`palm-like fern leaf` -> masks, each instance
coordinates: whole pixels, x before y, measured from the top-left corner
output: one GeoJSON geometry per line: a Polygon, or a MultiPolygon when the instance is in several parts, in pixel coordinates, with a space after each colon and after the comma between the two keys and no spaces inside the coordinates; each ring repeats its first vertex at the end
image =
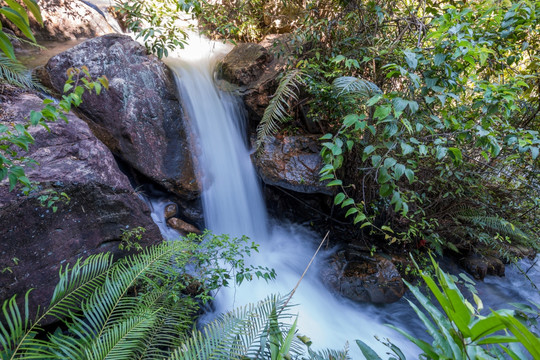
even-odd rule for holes
{"type": "MultiPolygon", "coordinates": [[[[186,360],[237,359],[245,358],[262,359],[270,358],[268,350],[265,345],[267,344],[269,327],[271,318],[277,314],[276,309],[282,309],[285,304],[285,298],[278,298],[274,296],[270,296],[257,304],[251,304],[243,308],[237,309],[224,315],[207,326],[202,331],[195,331],[188,341],[174,351],[169,360],[186,360]]],[[[286,310],[279,314],[279,319],[274,319],[282,327],[282,320],[292,317],[286,310]]]]}
{"type": "Polygon", "coordinates": [[[286,73],[281,80],[277,89],[269,103],[257,128],[257,141],[256,146],[258,150],[262,144],[265,137],[276,134],[279,129],[279,124],[286,121],[288,112],[292,103],[296,102],[298,100],[297,91],[299,91],[299,85],[303,83],[304,72],[300,69],[293,69],[286,73]]]}
{"type": "Polygon", "coordinates": [[[351,76],[344,76],[336,78],[333,82],[332,85],[337,94],[338,98],[340,96],[351,94],[357,94],[363,97],[370,97],[376,94],[382,93],[381,89],[376,85],[372,82],[359,78],[351,76]]]}
{"type": "Polygon", "coordinates": [[[9,83],[16,86],[31,89],[35,89],[45,91],[45,88],[39,84],[38,80],[31,74],[27,68],[16,59],[12,59],[6,56],[0,54],[0,79],[4,80],[9,83]]]}
{"type": "Polygon", "coordinates": [[[475,211],[470,210],[461,212],[457,215],[457,218],[462,221],[482,228],[487,230],[490,232],[506,236],[514,240],[526,243],[533,243],[529,235],[520,229],[514,224],[506,220],[499,217],[482,214],[475,211]]]}
{"type": "Polygon", "coordinates": [[[34,321],[30,321],[28,310],[28,292],[24,303],[25,309],[23,318],[14,298],[4,303],[3,308],[3,318],[0,322],[0,343],[3,347],[1,354],[3,360],[20,358],[35,359],[47,358],[50,353],[42,340],[35,339],[41,321],[48,316],[53,316],[59,318],[81,310],[81,299],[92,293],[93,289],[101,283],[112,265],[112,257],[108,254],[92,255],[83,262],[79,261],[71,268],[67,267],[60,271],[60,281],[55,289],[49,308],[34,321]]]}

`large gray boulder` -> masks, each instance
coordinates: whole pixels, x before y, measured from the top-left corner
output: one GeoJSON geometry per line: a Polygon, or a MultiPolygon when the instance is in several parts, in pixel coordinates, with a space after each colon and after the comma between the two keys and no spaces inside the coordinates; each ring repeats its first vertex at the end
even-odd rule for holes
{"type": "Polygon", "coordinates": [[[332,195],[332,189],[319,181],[319,172],[323,165],[318,142],[318,135],[305,135],[301,136],[290,136],[266,137],[260,150],[252,156],[258,173],[261,178],[266,184],[280,187],[300,193],[318,193],[332,195]]]}
{"type": "MultiPolygon", "coordinates": [[[[151,219],[147,206],[133,190],[127,178],[119,169],[111,152],[94,136],[85,122],[69,113],[69,123],[62,122],[50,123],[50,132],[41,127],[31,127],[30,132],[36,140],[26,155],[40,163],[25,173],[33,181],[39,182],[38,190],[26,196],[15,190],[10,192],[7,179],[0,183],[0,302],[16,293],[22,296],[30,287],[35,289],[31,294],[31,308],[47,306],[58,279],[59,268],[95,253],[111,250],[117,257],[125,254],[118,248],[123,231],[141,226],[147,229],[140,244],[144,246],[161,241],[160,232],[151,219]],[[70,197],[69,203],[56,201],[57,211],[37,200],[40,195],[56,196],[64,192],[70,197]]],[[[42,109],[41,100],[36,95],[23,94],[11,99],[3,99],[0,124],[21,123],[31,110],[42,109]]]]}
{"type": "Polygon", "coordinates": [[[139,173],[168,190],[186,199],[193,199],[198,194],[199,188],[193,167],[187,130],[172,74],[165,64],[155,57],[147,55],[144,47],[127,36],[111,34],[86,41],[50,59],[45,68],[49,76],[50,85],[57,91],[61,92],[67,77],[66,72],[69,68],[86,66],[93,77],[104,75],[109,79],[109,90],[103,95],[85,94],[83,103],[79,108],[96,136],[116,155],[139,173]]]}

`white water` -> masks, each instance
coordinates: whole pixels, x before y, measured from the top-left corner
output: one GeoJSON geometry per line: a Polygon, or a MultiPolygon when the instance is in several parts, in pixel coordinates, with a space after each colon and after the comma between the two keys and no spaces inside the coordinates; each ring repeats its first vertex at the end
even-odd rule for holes
{"type": "MultiPolygon", "coordinates": [[[[213,79],[213,68],[218,58],[226,53],[228,48],[222,44],[211,43],[192,37],[190,47],[180,53],[180,59],[168,59],[168,64],[175,73],[182,100],[190,122],[198,138],[198,161],[203,177],[203,205],[205,214],[206,226],[216,234],[226,233],[235,236],[246,235],[261,245],[259,254],[252,257],[253,264],[274,268],[277,273],[277,280],[267,283],[258,279],[234,289],[223,289],[216,296],[217,311],[224,312],[245,304],[261,300],[272,293],[285,295],[293,289],[313,254],[320,239],[318,235],[297,225],[279,225],[270,223],[256,174],[251,162],[248,148],[244,139],[244,124],[243,109],[237,99],[216,89],[213,79]]],[[[298,313],[298,327],[301,333],[310,337],[316,348],[342,349],[349,342],[353,358],[362,358],[353,340],[360,339],[370,344],[383,355],[386,348],[372,338],[376,335],[399,340],[395,332],[384,326],[373,312],[374,306],[362,306],[334,297],[319,281],[316,263],[303,280],[293,298],[292,303],[299,304],[295,309],[298,313]]],[[[412,358],[416,357],[415,350],[402,348],[412,358]]]]}

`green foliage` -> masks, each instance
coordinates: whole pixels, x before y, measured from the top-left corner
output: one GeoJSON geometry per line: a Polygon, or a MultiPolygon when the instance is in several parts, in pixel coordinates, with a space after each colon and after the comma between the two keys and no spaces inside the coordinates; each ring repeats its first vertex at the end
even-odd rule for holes
{"type": "Polygon", "coordinates": [[[73,105],[78,106],[82,101],[82,96],[85,91],[94,91],[98,96],[101,92],[102,88],[108,88],[108,79],[104,76],[100,77],[95,80],[91,78],[86,67],[79,69],[68,68],[68,78],[64,86],[64,94],[58,103],[50,99],[43,100],[43,109],[39,111],[31,111],[26,123],[7,124],[9,123],[0,124],[0,181],[4,180],[7,176],[12,191],[18,183],[24,186],[28,189],[32,188],[31,182],[25,175],[24,166],[36,165],[35,161],[20,153],[21,151],[26,152],[29,150],[29,146],[34,143],[34,139],[28,130],[33,126],[41,126],[49,131],[48,122],[55,122],[61,119],[67,122],[67,114],[73,105]]]}
{"type": "MultiPolygon", "coordinates": [[[[531,215],[538,207],[538,155],[540,147],[538,112],[538,16],[540,9],[538,1],[496,2],[445,5],[421,1],[416,5],[389,8],[389,2],[379,1],[364,5],[354,1],[345,6],[334,3],[334,20],[324,21],[331,29],[325,33],[319,15],[312,15],[298,34],[311,44],[297,47],[300,60],[297,66],[304,69],[312,80],[308,87],[315,119],[320,118],[329,131],[322,137],[324,166],[320,178],[338,189],[335,202],[353,222],[386,239],[388,243],[426,244],[440,253],[444,247],[459,251],[453,242],[457,234],[476,238],[459,229],[459,210],[464,207],[486,211],[486,217],[508,223],[527,223],[533,233],[537,215],[531,215]],[[395,43],[387,26],[391,23],[404,24],[395,43]],[[351,97],[348,90],[356,88],[361,91],[351,97]],[[354,23],[360,16],[366,20],[360,26],[354,23]],[[327,47],[314,43],[323,39],[327,47]],[[404,25],[412,19],[415,27],[404,25]],[[352,7],[357,12],[343,13],[352,7]],[[519,218],[516,214],[531,214],[519,218]]],[[[510,236],[516,243],[523,242],[527,236],[510,236]]],[[[499,239],[492,236],[492,242],[497,243],[499,239]]],[[[499,227],[503,236],[509,234],[499,227]]]]}
{"type": "MultiPolygon", "coordinates": [[[[29,11],[41,25],[43,22],[39,8],[35,0],[23,0],[24,5],[28,8],[26,9],[15,0],[4,0],[5,5],[0,8],[0,12],[6,19],[12,23],[30,40],[35,43],[35,39],[31,31],[28,15],[29,11]]],[[[0,28],[0,50],[10,59],[15,60],[14,50],[9,38],[0,28]]]]}
{"type": "Polygon", "coordinates": [[[150,0],[131,0],[127,1],[121,0],[115,0],[115,10],[119,13],[122,20],[127,29],[135,33],[137,38],[142,38],[147,49],[147,51],[156,55],[160,58],[168,56],[169,52],[179,48],[183,48],[187,38],[187,33],[185,28],[181,24],[182,19],[191,11],[198,1],[150,0]]]}
{"type": "Polygon", "coordinates": [[[259,149],[264,141],[264,138],[271,135],[275,135],[279,129],[279,122],[286,122],[288,118],[287,114],[292,104],[298,100],[297,92],[299,91],[299,85],[303,83],[303,79],[304,73],[297,68],[286,73],[280,81],[279,85],[269,103],[257,128],[257,149],[259,149]]]}
{"type": "MultiPolygon", "coordinates": [[[[514,359],[521,359],[528,358],[516,344],[521,344],[528,353],[535,359],[540,356],[540,337],[529,330],[527,326],[519,321],[516,311],[504,309],[493,311],[486,315],[480,314],[483,307],[481,299],[473,292],[474,305],[466,299],[458,287],[456,278],[442,271],[433,259],[434,276],[424,272],[420,271],[421,276],[427,286],[431,295],[437,300],[438,306],[433,303],[431,299],[422,293],[419,288],[408,283],[407,285],[423,310],[410,300],[409,303],[420,319],[432,340],[432,344],[414,337],[404,330],[391,326],[420,348],[422,352],[422,359],[505,359],[507,355],[514,359]]],[[[370,360],[378,360],[382,359],[367,345],[359,341],[358,343],[365,357],[370,360]]],[[[386,343],[399,359],[406,359],[392,343],[386,343]]]]}
{"type": "MultiPolygon", "coordinates": [[[[0,53],[0,80],[5,81],[13,85],[22,87],[31,88],[44,89],[29,75],[27,75],[28,70],[16,59],[12,43],[13,36],[6,34],[0,26],[0,49],[2,53],[0,53]]],[[[22,0],[26,8],[14,0],[5,0],[5,5],[0,8],[0,14],[4,16],[7,20],[16,26],[34,45],[36,42],[30,28],[28,13],[31,13],[40,25],[43,22],[39,8],[35,0],[22,0]]]]}
{"type": "Polygon", "coordinates": [[[132,357],[143,359],[167,358],[173,349],[181,344],[182,337],[188,334],[195,315],[201,304],[197,299],[205,301],[211,298],[210,293],[227,284],[232,275],[236,275],[236,279],[250,279],[256,275],[269,280],[275,276],[274,272],[260,267],[246,266],[241,259],[257,247],[253,244],[248,244],[246,239],[230,239],[226,236],[214,236],[207,233],[199,237],[193,235],[180,241],[171,241],[148,247],[135,255],[129,256],[113,263],[111,254],[93,255],[71,267],[67,266],[60,271],[60,279],[48,307],[34,317],[28,311],[28,291],[25,298],[23,311],[17,304],[15,296],[3,303],[3,315],[0,324],[0,355],[2,359],[36,358],[43,359],[124,359],[132,357]],[[48,316],[56,317],[62,322],[65,330],[44,334],[39,324],[48,316]]]}
{"type": "Polygon", "coordinates": [[[33,74],[29,74],[29,72],[27,68],[15,59],[0,55],[0,79],[10,84],[23,88],[44,90],[44,89],[35,78],[33,74]]]}
{"type": "Polygon", "coordinates": [[[143,246],[139,245],[143,235],[146,230],[144,227],[136,227],[130,230],[122,230],[121,241],[119,245],[120,250],[130,251],[132,248],[137,251],[141,251],[143,246]]]}
{"type": "Polygon", "coordinates": [[[295,323],[291,328],[282,322],[292,318],[284,299],[272,295],[256,304],[248,305],[225,314],[205,327],[202,331],[194,331],[186,342],[173,353],[170,359],[175,360],[186,359],[244,359],[248,358],[265,359],[283,359],[287,353],[293,338],[291,334],[295,332],[295,323]]]}
{"type": "Polygon", "coordinates": [[[71,198],[64,192],[59,193],[52,189],[46,189],[38,198],[41,206],[52,209],[55,214],[58,209],[58,202],[59,202],[65,205],[69,205],[71,198]]]}

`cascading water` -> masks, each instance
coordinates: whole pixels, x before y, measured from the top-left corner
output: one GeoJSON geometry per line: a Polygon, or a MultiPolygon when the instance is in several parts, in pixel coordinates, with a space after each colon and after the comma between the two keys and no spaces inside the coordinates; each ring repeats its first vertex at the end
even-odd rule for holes
{"type": "MultiPolygon", "coordinates": [[[[223,312],[247,303],[261,300],[271,293],[287,294],[293,289],[313,253],[317,235],[297,225],[270,225],[261,191],[244,136],[244,117],[238,99],[217,89],[213,80],[213,70],[216,60],[228,50],[223,44],[211,43],[202,39],[192,39],[189,46],[175,59],[167,59],[168,64],[175,73],[182,100],[198,141],[198,162],[202,174],[203,198],[206,226],[216,234],[226,233],[232,236],[246,235],[261,245],[259,254],[252,258],[253,263],[276,269],[277,279],[269,283],[260,280],[245,284],[236,289],[222,289],[216,296],[217,311],[223,312]]],[[[299,304],[297,309],[299,316],[298,325],[301,332],[311,337],[316,347],[340,349],[358,337],[383,352],[385,348],[372,339],[374,334],[386,336],[393,331],[381,325],[370,311],[373,307],[369,306],[361,309],[358,305],[337,299],[325,289],[318,279],[315,265],[303,280],[294,296],[292,302],[299,304]]]]}
{"type": "MultiPolygon", "coordinates": [[[[263,299],[270,293],[287,294],[293,289],[315,250],[318,235],[303,227],[292,224],[275,224],[268,217],[256,174],[250,160],[249,150],[244,137],[244,123],[243,110],[238,100],[229,94],[220,91],[214,86],[213,69],[216,61],[230,49],[226,45],[211,42],[192,36],[189,46],[179,54],[179,58],[166,60],[174,72],[184,105],[197,137],[198,161],[202,175],[203,198],[206,226],[216,234],[226,233],[232,236],[246,235],[261,245],[260,252],[252,258],[254,264],[275,268],[278,279],[269,283],[260,280],[245,284],[235,289],[222,289],[216,296],[217,312],[224,312],[245,304],[263,299]]],[[[362,305],[338,298],[331,294],[318,279],[318,271],[316,261],[295,293],[292,302],[297,304],[299,332],[310,337],[317,348],[341,349],[348,341],[353,359],[362,358],[354,343],[354,339],[361,339],[383,355],[388,349],[373,339],[374,335],[384,338],[390,338],[404,352],[408,359],[418,358],[418,349],[405,340],[396,332],[381,324],[391,323],[412,333],[416,336],[423,336],[422,325],[405,301],[380,307],[369,305],[362,305]]],[[[477,287],[486,309],[508,307],[507,302],[540,301],[539,292],[530,289],[530,283],[512,266],[507,271],[507,279],[489,278],[477,287]],[[515,289],[516,281],[523,285],[515,289]]],[[[525,263],[525,268],[529,268],[532,281],[538,283],[540,279],[540,263],[525,263]]],[[[156,202],[157,213],[161,218],[163,204],[156,202]]]]}

